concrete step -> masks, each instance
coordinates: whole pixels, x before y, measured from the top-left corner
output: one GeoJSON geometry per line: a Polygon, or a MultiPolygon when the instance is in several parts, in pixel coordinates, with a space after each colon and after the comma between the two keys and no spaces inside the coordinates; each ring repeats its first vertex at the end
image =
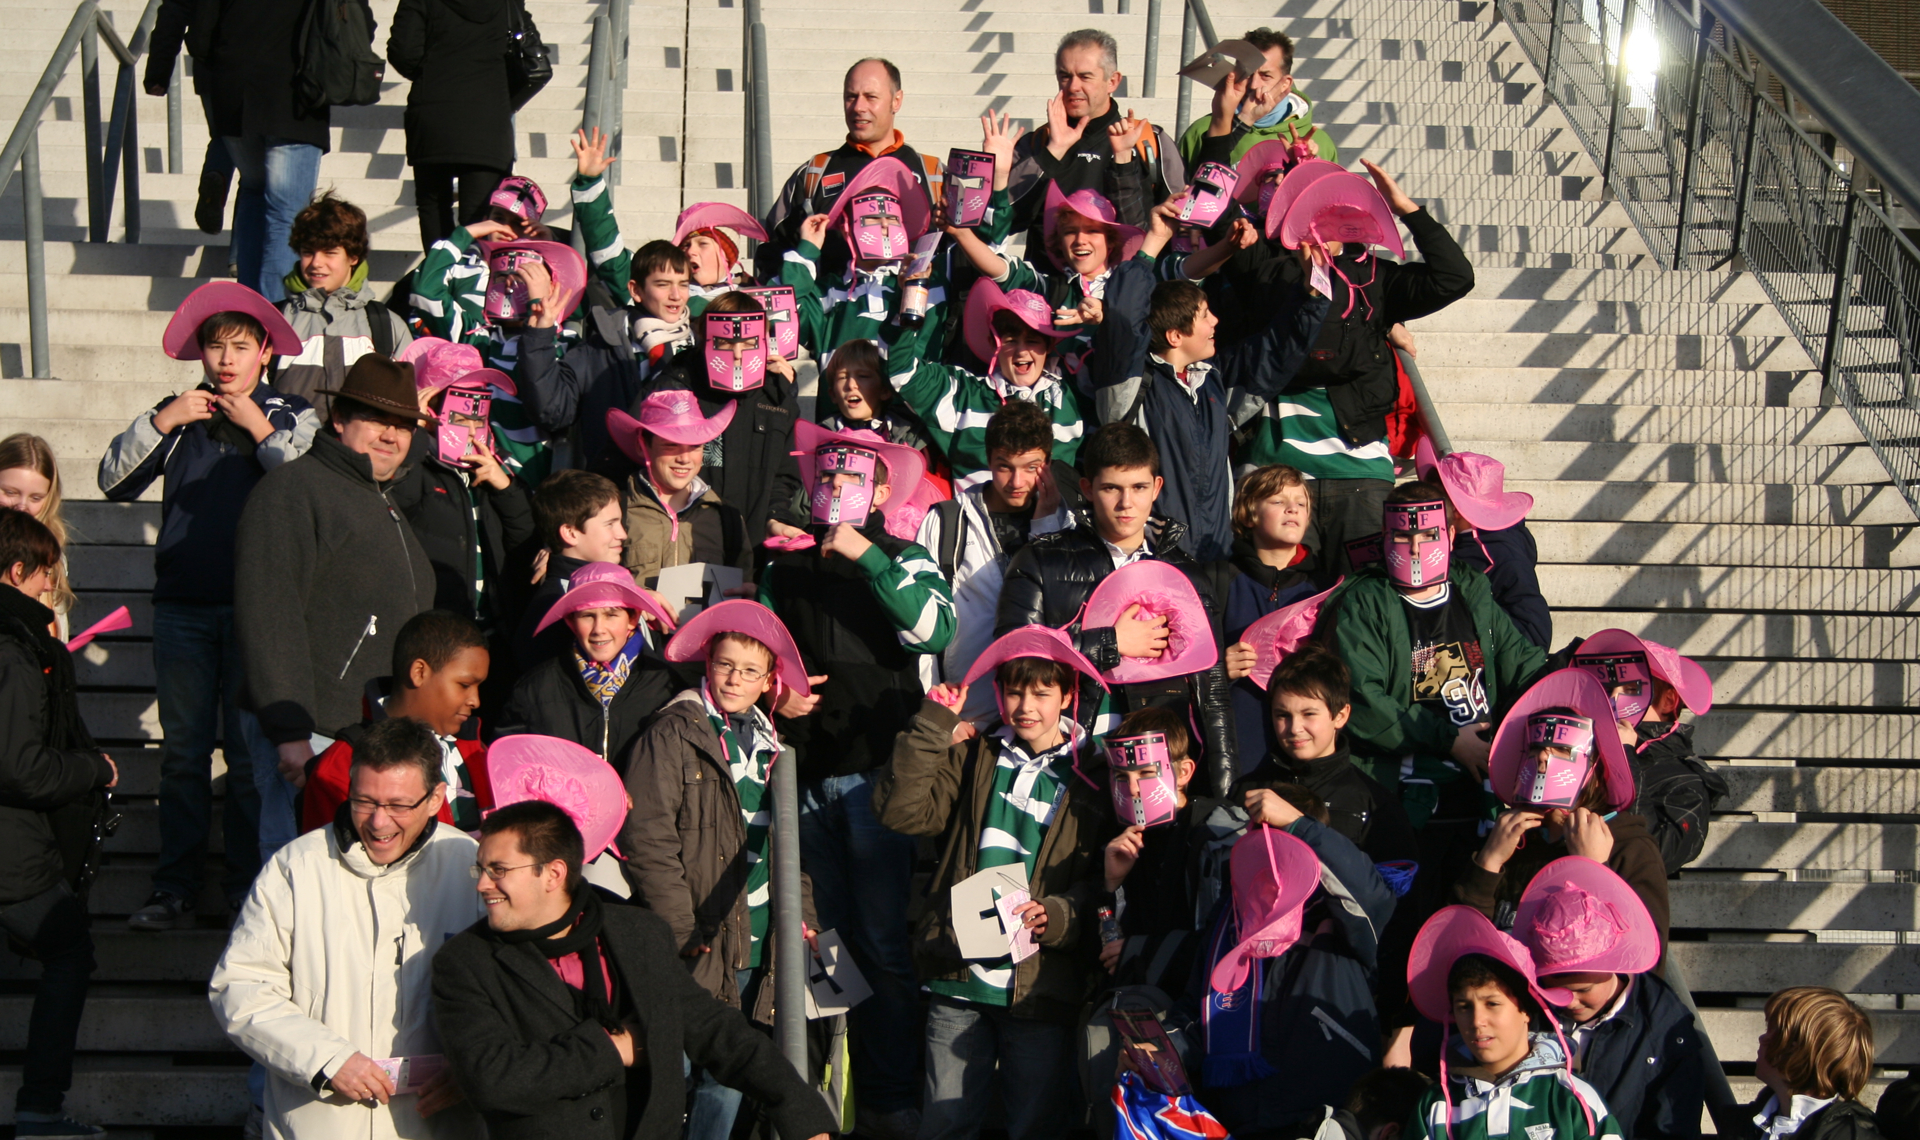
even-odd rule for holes
{"type": "MultiPolygon", "coordinates": [[[[1814,871],[1864,870],[1916,870],[1915,824],[1743,823],[1730,827],[1717,823],[1710,828],[1704,851],[1692,866],[1702,870],[1746,870],[1791,869],[1814,871]]],[[[1848,992],[1920,992],[1916,989],[1887,991],[1832,982],[1825,983],[1848,992]]],[[[1697,990],[1746,988],[1710,985],[1696,981],[1688,964],[1688,982],[1697,990]]],[[[1909,968],[1920,972],[1920,958],[1908,951],[1909,968]]]]}
{"type": "MultiPolygon", "coordinates": [[[[1864,444],[1864,439],[1850,414],[1841,408],[1775,408],[1688,406],[1629,406],[1582,403],[1566,404],[1501,402],[1481,404],[1461,403],[1436,396],[1448,433],[1455,438],[1577,443],[1582,445],[1682,443],[1698,445],[1749,445],[1763,441],[1782,447],[1813,449],[1864,444]]],[[[8,312],[0,309],[0,327],[4,327],[8,312]]]]}
{"type": "MultiPolygon", "coordinates": [[[[99,872],[89,894],[89,910],[93,915],[123,917],[144,906],[152,891],[154,860],[127,856],[117,856],[99,872]]],[[[209,862],[202,878],[202,888],[196,900],[192,929],[224,930],[230,918],[221,889],[222,864],[216,859],[209,862]]]]}
{"type": "MultiPolygon", "coordinates": [[[[1851,662],[1790,661],[1741,661],[1705,659],[1700,662],[1713,679],[1716,705],[1881,708],[1905,708],[1920,689],[1920,663],[1895,660],[1851,662]]],[[[1874,808],[1759,808],[1726,810],[1868,810],[1900,813],[1910,809],[1889,806],[1874,808]]]]}
{"type": "Polygon", "coordinates": [[[1755,276],[1747,273],[1650,271],[1578,273],[1544,270],[1483,269],[1476,265],[1474,300],[1511,299],[1565,301],[1628,301],[1644,306],[1681,303],[1727,304],[1762,306],[1771,303],[1755,276]]]}
{"type": "Polygon", "coordinates": [[[1475,294],[1446,308],[1442,313],[1414,324],[1416,332],[1429,327],[1445,332],[1607,334],[1641,334],[1768,337],[1794,335],[1782,316],[1769,305],[1748,305],[1660,302],[1647,305],[1636,301],[1557,301],[1481,298],[1477,281],[1475,294]]]}
{"type": "MultiPolygon", "coordinates": [[[[84,1052],[238,1052],[215,1022],[206,994],[140,987],[95,984],[89,992],[79,1031],[78,1048],[84,1052]]],[[[26,1030],[33,998],[25,995],[0,995],[0,1049],[17,1052],[26,1048],[26,1030]]]]}
{"type": "MultiPolygon", "coordinates": [[[[50,286],[57,277],[67,275],[149,278],[155,290],[183,287],[175,278],[186,278],[185,290],[225,274],[226,242],[196,232],[195,240],[170,244],[147,238],[137,245],[50,239],[44,247],[50,286]]],[[[391,282],[399,277],[418,253],[375,249],[368,256],[370,278],[377,282],[391,282]]],[[[24,246],[14,243],[0,244],[0,275],[15,276],[25,274],[24,246]]]]}
{"type": "Polygon", "coordinates": [[[1920,886],[1910,883],[1880,882],[1782,882],[1771,876],[1743,881],[1695,878],[1691,869],[1669,885],[1673,927],[1763,931],[1810,931],[1824,929],[1891,930],[1920,928],[1920,886]]]}
{"type": "Polygon", "coordinates": [[[1701,756],[1742,757],[1775,757],[1817,764],[1823,760],[1896,761],[1920,759],[1920,738],[1909,736],[1920,723],[1913,715],[1885,713],[1781,712],[1715,709],[1713,714],[1701,720],[1696,729],[1695,744],[1701,756]]]}
{"type": "MultiPolygon", "coordinates": [[[[1483,403],[1606,404],[1620,406],[1814,407],[1823,403],[1823,380],[1819,373],[1809,370],[1683,369],[1531,366],[1499,367],[1470,367],[1433,363],[1417,355],[1422,375],[1434,397],[1442,402],[1483,403]]],[[[1416,351],[1424,339],[1425,328],[1416,323],[1416,351]]],[[[1434,329],[1455,331],[1435,323],[1434,329]]]]}
{"type": "Polygon", "coordinates": [[[1422,364],[1488,367],[1714,369],[1803,371],[1815,368],[1797,342],[1786,336],[1684,336],[1596,333],[1511,332],[1494,338],[1475,332],[1453,332],[1414,322],[1422,364]]]}
{"type": "MultiPolygon", "coordinates": [[[[1764,1011],[1757,1009],[1703,1009],[1701,1015],[1721,1062],[1750,1062],[1756,1057],[1758,1037],[1766,1030],[1764,1011]]],[[[1920,1062],[1920,1010],[1870,1010],[1868,1015],[1872,1025],[1876,1062],[1881,1065],[1905,1065],[1920,1062]]]]}
{"type": "MultiPolygon", "coordinates": [[[[1455,432],[1451,438],[1456,449],[1479,452],[1502,460],[1509,478],[1534,481],[1567,480],[1594,482],[1694,482],[1707,485],[1745,484],[1802,485],[1884,484],[1889,481],[1885,470],[1866,446],[1795,447],[1771,445],[1660,443],[1600,443],[1572,440],[1542,443],[1503,439],[1481,439],[1455,432]]],[[[1451,413],[1441,404],[1443,421],[1451,413]]]]}
{"type": "MultiPolygon", "coordinates": [[[[1720,812],[1756,813],[1761,812],[1833,813],[1899,816],[1920,814],[1920,773],[1898,768],[1790,768],[1722,766],[1718,769],[1730,786],[1730,796],[1717,806],[1720,812]]],[[[1918,666],[1894,664],[1897,671],[1903,670],[1910,678],[1918,666]]],[[[1721,678],[1716,678],[1716,706],[1722,693],[1721,678]]],[[[1750,663],[1767,669],[1771,663],[1750,663]]],[[[1845,668],[1827,664],[1826,670],[1845,668]]]]}
{"type": "Polygon", "coordinates": [[[1671,646],[1695,658],[1715,657],[1771,658],[1785,663],[1836,660],[1905,662],[1920,659],[1920,618],[1889,615],[1770,612],[1707,613],[1648,607],[1640,610],[1556,610],[1556,623],[1574,623],[1581,629],[1625,628],[1671,646]]]}
{"type": "MultiPolygon", "coordinates": [[[[92,931],[97,965],[94,978],[122,982],[206,982],[227,941],[226,929],[201,929],[155,933],[129,931],[122,919],[96,919],[92,931]]],[[[4,947],[0,947],[0,980],[13,981],[39,978],[40,964],[17,957],[4,947]]]]}
{"type": "MultiPolygon", "coordinates": [[[[1883,615],[1920,610],[1920,574],[1905,570],[1856,570],[1749,569],[1740,567],[1556,566],[1541,566],[1539,575],[1545,599],[1557,609],[1644,610],[1728,610],[1785,623],[1797,613],[1883,615]]],[[[1674,622],[1691,615],[1672,613],[1674,622]]]]}
{"type": "Polygon", "coordinates": [[[1911,507],[1892,486],[1812,486],[1785,484],[1698,484],[1671,482],[1599,482],[1508,480],[1507,489],[1533,494],[1536,503],[1529,517],[1537,528],[1553,520],[1794,525],[1911,526],[1916,522],[1911,507]]]}
{"type": "MultiPolygon", "coordinates": [[[[77,1060],[73,1086],[66,1096],[64,1110],[77,1119],[117,1126],[219,1129],[240,1127],[247,1113],[246,1066],[237,1061],[231,1065],[173,1065],[150,1056],[112,1056],[84,1055],[77,1060]]],[[[0,1068],[0,1123],[11,1123],[20,1079],[18,1066],[0,1068]]]]}
{"type": "Polygon", "coordinates": [[[1701,524],[1670,522],[1646,523],[1559,522],[1539,527],[1535,536],[1541,562],[1556,563],[1692,565],[1696,566],[1901,567],[1920,565],[1920,538],[1907,528],[1701,524]]]}
{"type": "Polygon", "coordinates": [[[1920,986],[1920,959],[1906,946],[1698,942],[1673,941],[1668,945],[1694,993],[1768,994],[1782,988],[1809,983],[1813,979],[1846,993],[1865,994],[1912,993],[1920,986]]]}
{"type": "MultiPolygon", "coordinates": [[[[106,841],[103,849],[110,855],[157,855],[160,849],[160,829],[157,803],[136,801],[117,805],[122,820],[114,836],[106,841]]],[[[101,698],[113,696],[131,697],[137,700],[152,701],[151,696],[140,694],[92,694],[89,699],[88,724],[92,729],[95,712],[105,702],[101,698]]],[[[223,849],[221,829],[215,826],[211,831],[208,850],[212,854],[220,854],[223,849]]]]}

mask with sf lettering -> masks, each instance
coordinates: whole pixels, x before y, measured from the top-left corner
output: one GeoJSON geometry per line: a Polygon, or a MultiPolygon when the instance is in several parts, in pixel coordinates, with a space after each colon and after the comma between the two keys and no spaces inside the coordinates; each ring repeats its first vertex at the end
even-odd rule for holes
{"type": "Polygon", "coordinates": [[[760,388],[765,384],[767,361],[767,316],[763,313],[709,313],[703,314],[704,356],[709,384],[717,390],[738,393],[760,388]]]}
{"type": "Polygon", "coordinates": [[[1137,736],[1106,738],[1113,803],[1121,824],[1149,828],[1174,821],[1178,810],[1178,785],[1165,736],[1161,733],[1148,733],[1137,736]]]}

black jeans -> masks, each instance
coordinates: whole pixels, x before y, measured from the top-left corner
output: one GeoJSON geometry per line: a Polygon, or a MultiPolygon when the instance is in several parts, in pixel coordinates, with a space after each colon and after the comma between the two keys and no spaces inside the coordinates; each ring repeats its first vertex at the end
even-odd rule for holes
{"type": "Polygon", "coordinates": [[[488,198],[508,172],[490,168],[435,163],[414,166],[416,206],[424,250],[450,235],[456,227],[455,203],[456,199],[455,184],[457,180],[458,226],[464,226],[484,219],[488,209],[488,198]]]}
{"type": "Polygon", "coordinates": [[[1391,481],[1371,479],[1313,479],[1306,482],[1312,504],[1306,545],[1319,555],[1321,565],[1328,578],[1349,573],[1351,568],[1345,547],[1348,542],[1363,537],[1381,535],[1384,525],[1383,511],[1386,497],[1394,485],[1391,481]]]}
{"type": "Polygon", "coordinates": [[[95,961],[88,916],[81,901],[62,883],[36,896],[0,908],[0,927],[12,941],[23,944],[43,966],[30,1017],[21,1083],[16,1100],[16,1111],[59,1113],[72,1082],[78,1030],[95,961]]]}

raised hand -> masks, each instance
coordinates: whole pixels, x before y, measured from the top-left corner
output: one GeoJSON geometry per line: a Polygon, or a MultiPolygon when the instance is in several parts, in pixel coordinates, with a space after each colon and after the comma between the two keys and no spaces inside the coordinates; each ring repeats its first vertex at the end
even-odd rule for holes
{"type": "Polygon", "coordinates": [[[583,128],[578,131],[568,140],[576,156],[576,172],[580,177],[590,179],[600,176],[612,164],[618,160],[618,156],[608,156],[606,152],[612,140],[611,135],[603,132],[597,127],[590,132],[583,128]]]}
{"type": "Polygon", "coordinates": [[[1048,136],[1048,149],[1055,159],[1063,158],[1082,138],[1086,124],[1084,119],[1077,125],[1071,122],[1065,109],[1064,95],[1057,93],[1047,102],[1048,136]]]}
{"type": "Polygon", "coordinates": [[[981,117],[983,132],[981,151],[994,155],[997,169],[1003,170],[1010,169],[1013,162],[1016,141],[1025,133],[1025,128],[1013,122],[1009,115],[990,111],[981,117]]]}
{"type": "Polygon", "coordinates": [[[1398,216],[1403,216],[1419,209],[1418,205],[1400,189],[1396,181],[1377,165],[1363,158],[1360,163],[1366,168],[1389,207],[1398,216]]]}
{"type": "Polygon", "coordinates": [[[1108,130],[1109,142],[1113,149],[1116,163],[1123,164],[1131,161],[1147,124],[1146,120],[1136,118],[1130,109],[1123,119],[1112,124],[1108,130]]]}
{"type": "Polygon", "coordinates": [[[809,215],[802,223],[800,229],[800,238],[818,248],[823,248],[823,244],[828,225],[828,215],[824,214],[809,215]]]}

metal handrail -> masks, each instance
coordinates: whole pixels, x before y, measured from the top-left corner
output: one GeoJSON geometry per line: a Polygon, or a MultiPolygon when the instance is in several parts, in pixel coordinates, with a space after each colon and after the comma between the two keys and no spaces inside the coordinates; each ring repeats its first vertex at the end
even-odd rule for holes
{"type": "MultiPolygon", "coordinates": [[[[83,124],[87,175],[88,242],[107,242],[117,178],[124,198],[123,217],[126,243],[140,241],[140,208],[135,67],[145,53],[161,0],[149,0],[130,43],[124,42],[96,0],[81,0],[0,153],[0,193],[4,193],[18,168],[21,178],[28,296],[31,373],[34,378],[50,378],[50,347],[47,330],[44,235],[45,225],[38,136],[39,126],[76,52],[81,55],[83,124]],[[98,47],[102,40],[119,65],[104,139],[102,135],[98,47]]],[[[178,148],[175,117],[170,115],[170,148],[178,148]]]]}
{"type": "Polygon", "coordinates": [[[1496,0],[1502,17],[1599,168],[1603,188],[1620,203],[1659,264],[1668,268],[1740,268],[1753,273],[1909,505],[1920,514],[1920,251],[1891,216],[1920,208],[1920,144],[1909,136],[1920,116],[1920,95],[1828,12],[1805,0],[1727,0],[1496,0]],[[1799,108],[1812,109],[1835,146],[1818,141],[1803,125],[1799,108]]]}
{"type": "Polygon", "coordinates": [[[748,191],[748,212],[757,217],[765,217],[773,205],[772,133],[771,106],[767,36],[762,16],[761,0],[746,0],[743,25],[745,74],[745,138],[747,145],[744,185],[748,191]]]}

